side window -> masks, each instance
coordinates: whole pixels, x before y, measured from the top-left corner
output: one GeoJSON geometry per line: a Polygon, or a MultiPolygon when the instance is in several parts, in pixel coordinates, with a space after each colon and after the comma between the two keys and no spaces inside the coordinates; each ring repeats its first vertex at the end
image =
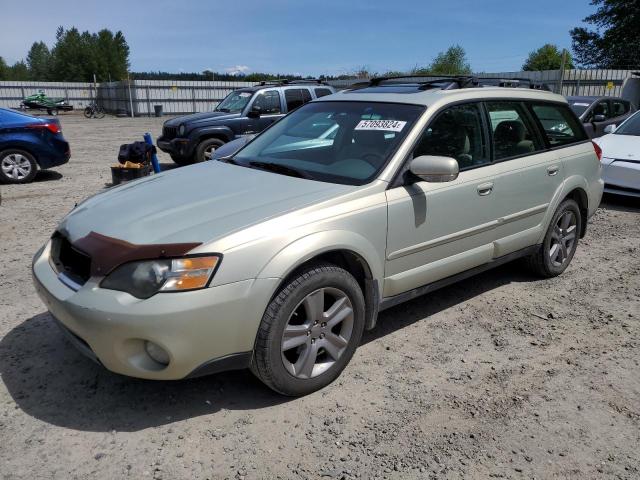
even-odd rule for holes
{"type": "Polygon", "coordinates": [[[332,94],[332,92],[330,89],[326,88],[315,88],[314,93],[315,91],[316,98],[318,98],[332,94]]]}
{"type": "Polygon", "coordinates": [[[307,89],[303,89],[301,90],[303,99],[303,104],[308,102],[311,101],[312,97],[310,91],[307,89]]]}
{"type": "Polygon", "coordinates": [[[535,135],[533,127],[528,120],[523,105],[519,102],[499,101],[486,103],[489,114],[491,125],[494,156],[494,160],[499,160],[528,154],[544,149],[535,135]]]}
{"type": "Polygon", "coordinates": [[[630,108],[630,103],[622,100],[612,100],[612,116],[617,117],[622,116],[629,112],[630,108]]]}
{"type": "Polygon", "coordinates": [[[591,117],[590,121],[594,121],[593,120],[596,115],[603,115],[607,118],[611,117],[610,116],[609,108],[609,104],[607,100],[603,100],[599,102],[598,102],[591,113],[591,117]]]}
{"type": "MultiPolygon", "coordinates": [[[[305,104],[302,94],[305,90],[301,88],[289,88],[284,91],[284,98],[287,103],[287,111],[289,112],[305,104]]],[[[307,90],[307,96],[309,93],[307,90]]]]}
{"type": "Polygon", "coordinates": [[[262,114],[277,114],[281,113],[280,95],[279,95],[278,91],[272,90],[260,93],[256,98],[254,102],[253,107],[260,107],[262,114]]]}
{"type": "Polygon", "coordinates": [[[587,136],[575,116],[570,110],[568,106],[545,104],[533,104],[532,109],[534,114],[540,122],[551,147],[554,147],[586,140],[587,136]]]}
{"type": "Polygon", "coordinates": [[[487,152],[482,123],[482,115],[478,104],[456,105],[445,110],[436,117],[426,129],[413,153],[414,158],[423,155],[447,156],[457,159],[460,170],[491,163],[487,152]]]}

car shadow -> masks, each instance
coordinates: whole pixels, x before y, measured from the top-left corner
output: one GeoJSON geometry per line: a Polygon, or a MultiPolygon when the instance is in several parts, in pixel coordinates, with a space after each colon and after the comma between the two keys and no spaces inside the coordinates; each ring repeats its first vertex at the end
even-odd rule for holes
{"type": "MultiPolygon", "coordinates": [[[[275,393],[260,383],[248,370],[223,373],[206,377],[176,381],[148,381],[121,376],[110,372],[79,354],[58,329],[48,313],[41,313],[27,320],[10,331],[0,342],[0,375],[11,397],[24,412],[47,423],[83,431],[136,431],[199,416],[214,414],[222,410],[243,410],[264,408],[295,400],[275,393]]],[[[508,283],[534,281],[534,277],[522,273],[522,268],[516,263],[503,266],[382,312],[375,330],[365,333],[362,343],[366,344],[469,299],[508,283]]]]}
{"type": "Polygon", "coordinates": [[[63,178],[62,174],[56,171],[50,170],[39,170],[36,175],[33,181],[34,183],[59,180],[63,178]]]}
{"type": "Polygon", "coordinates": [[[601,202],[600,207],[609,210],[625,212],[640,212],[640,197],[636,197],[612,194],[610,193],[604,193],[601,202]]]}

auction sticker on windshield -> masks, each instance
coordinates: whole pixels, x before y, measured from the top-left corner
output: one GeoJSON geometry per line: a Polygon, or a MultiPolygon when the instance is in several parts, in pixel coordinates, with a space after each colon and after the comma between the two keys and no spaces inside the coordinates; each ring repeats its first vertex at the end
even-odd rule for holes
{"type": "Polygon", "coordinates": [[[407,122],[406,121],[388,120],[361,120],[354,129],[357,130],[377,130],[399,132],[403,129],[407,122]]]}

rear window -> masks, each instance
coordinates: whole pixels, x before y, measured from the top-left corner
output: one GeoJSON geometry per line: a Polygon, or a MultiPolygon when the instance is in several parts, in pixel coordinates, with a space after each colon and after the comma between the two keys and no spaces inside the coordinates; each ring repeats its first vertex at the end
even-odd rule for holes
{"type": "Polygon", "coordinates": [[[533,112],[542,126],[547,139],[551,147],[555,147],[579,142],[587,139],[586,133],[570,110],[565,106],[561,105],[543,104],[533,104],[532,107],[533,112]]]}

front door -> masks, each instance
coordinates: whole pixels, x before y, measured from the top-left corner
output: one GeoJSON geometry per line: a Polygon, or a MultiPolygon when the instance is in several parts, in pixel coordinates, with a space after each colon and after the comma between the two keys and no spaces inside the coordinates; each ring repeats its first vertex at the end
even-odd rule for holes
{"type": "Polygon", "coordinates": [[[245,127],[243,130],[244,135],[258,134],[283,116],[281,96],[279,90],[264,90],[256,94],[252,104],[248,107],[250,111],[258,112],[258,116],[252,117],[247,117],[245,127]]]}
{"type": "Polygon", "coordinates": [[[430,183],[417,179],[408,172],[398,186],[387,191],[388,209],[388,231],[384,288],[384,297],[390,297],[488,262],[493,258],[493,242],[496,223],[494,211],[494,166],[490,164],[486,129],[479,103],[471,103],[447,108],[436,117],[425,130],[411,155],[411,159],[423,155],[437,155],[455,158],[459,162],[460,174],[456,180],[445,183],[430,183]]]}

